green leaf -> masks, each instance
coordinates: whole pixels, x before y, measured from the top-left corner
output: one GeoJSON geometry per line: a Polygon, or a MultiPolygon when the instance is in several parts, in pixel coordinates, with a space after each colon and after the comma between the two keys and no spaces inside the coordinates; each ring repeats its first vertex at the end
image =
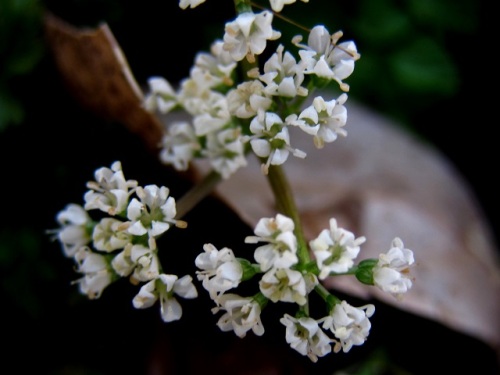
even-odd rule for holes
{"type": "Polygon", "coordinates": [[[459,85],[459,77],[455,65],[445,49],[440,44],[429,38],[423,37],[416,40],[405,48],[396,52],[390,57],[389,62],[394,79],[403,88],[419,93],[427,93],[438,94],[448,96],[456,93],[459,85]]]}
{"type": "Polygon", "coordinates": [[[408,8],[410,13],[414,15],[415,19],[421,24],[435,29],[463,33],[473,33],[477,30],[479,22],[479,3],[472,1],[440,0],[441,1],[431,0],[409,0],[408,8]]]}

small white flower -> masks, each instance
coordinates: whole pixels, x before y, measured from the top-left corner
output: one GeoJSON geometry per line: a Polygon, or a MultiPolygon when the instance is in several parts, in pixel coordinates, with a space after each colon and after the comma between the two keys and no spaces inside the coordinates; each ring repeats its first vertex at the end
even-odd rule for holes
{"type": "Polygon", "coordinates": [[[273,14],[267,10],[257,14],[250,12],[240,13],[234,21],[226,23],[225,28],[225,33],[223,38],[224,42],[223,48],[231,54],[232,58],[236,61],[241,61],[246,57],[249,62],[255,62],[255,55],[260,55],[264,50],[268,40],[273,40],[278,39],[282,34],[272,29],[272,24],[273,14]]]}
{"type": "Polygon", "coordinates": [[[322,331],[317,321],[309,317],[302,317],[298,319],[286,314],[279,321],[286,326],[286,341],[294,349],[304,356],[307,355],[313,362],[317,362],[318,358],[324,356],[332,351],[331,344],[332,340],[322,331]]]}
{"type": "Polygon", "coordinates": [[[150,281],[142,286],[138,294],[134,297],[133,302],[134,307],[139,309],[151,307],[160,298],[162,320],[166,322],[170,322],[178,320],[182,317],[182,308],[174,294],[187,299],[191,299],[196,298],[198,294],[194,285],[193,285],[191,276],[187,275],[179,279],[176,275],[161,274],[155,279],[150,281]]]}
{"type": "Polygon", "coordinates": [[[272,99],[266,94],[264,86],[259,80],[250,80],[239,84],[235,89],[230,90],[227,94],[228,107],[231,114],[236,117],[246,119],[254,117],[260,111],[265,111],[271,107],[272,99]]]}
{"type": "Polygon", "coordinates": [[[207,134],[206,143],[206,149],[202,150],[202,155],[208,158],[214,170],[218,172],[225,179],[227,179],[239,169],[247,165],[247,160],[244,153],[244,143],[240,133],[240,129],[229,128],[220,131],[207,134]]]}
{"type": "Polygon", "coordinates": [[[150,91],[145,97],[144,102],[144,106],[146,110],[152,112],[157,111],[162,114],[165,114],[169,112],[178,105],[177,95],[175,91],[169,82],[162,77],[152,77],[148,79],[148,83],[150,91]]]}
{"type": "Polygon", "coordinates": [[[210,75],[208,75],[200,69],[191,69],[190,77],[181,81],[178,97],[179,102],[183,109],[190,115],[195,116],[203,113],[207,111],[207,107],[206,103],[209,97],[214,92],[210,89],[215,83],[210,75]]]}
{"type": "Polygon", "coordinates": [[[125,277],[130,275],[134,269],[136,265],[131,257],[133,244],[129,243],[116,255],[111,262],[111,265],[114,271],[120,276],[125,277]]]}
{"type": "Polygon", "coordinates": [[[314,98],[313,105],[318,114],[318,123],[320,126],[318,131],[314,139],[315,144],[317,148],[322,148],[325,142],[330,143],[336,140],[338,136],[346,136],[347,132],[343,128],[347,121],[347,110],[344,104],[348,98],[347,94],[344,93],[337,98],[337,100],[333,100],[329,102],[325,102],[322,97],[314,98]]]}
{"type": "Polygon", "coordinates": [[[228,86],[232,86],[234,82],[231,77],[233,72],[237,65],[237,63],[231,56],[231,54],[223,49],[223,40],[217,40],[210,46],[210,54],[202,52],[198,53],[195,58],[195,66],[203,71],[210,76],[213,83],[213,88],[221,84],[228,86]]]}
{"type": "Polygon", "coordinates": [[[365,237],[361,237],[355,238],[353,233],[337,226],[337,222],[333,217],[330,221],[330,229],[323,230],[317,238],[309,242],[309,244],[315,256],[318,267],[320,270],[319,279],[324,280],[331,272],[338,273],[347,272],[354,264],[353,260],[356,258],[360,250],[360,245],[366,241],[365,237]]]}
{"type": "Polygon", "coordinates": [[[77,272],[81,273],[85,276],[74,282],[79,284],[80,292],[86,295],[90,299],[96,299],[100,297],[103,291],[113,280],[113,275],[107,260],[103,255],[92,252],[89,248],[85,246],[78,249],[74,255],[74,259],[77,265],[77,272]]]}
{"type": "Polygon", "coordinates": [[[269,299],[274,302],[282,301],[283,302],[294,302],[300,305],[304,305],[307,301],[306,297],[307,293],[307,284],[301,272],[294,270],[273,268],[263,275],[259,283],[260,291],[269,299]]]}
{"type": "Polygon", "coordinates": [[[345,301],[335,305],[331,315],[320,319],[319,322],[323,322],[323,328],[331,331],[339,341],[335,346],[334,351],[337,352],[342,348],[345,353],[349,351],[353,345],[362,345],[367,339],[371,326],[371,324],[368,318],[372,316],[375,310],[375,306],[370,304],[357,308],[350,305],[345,301]]]}
{"type": "Polygon", "coordinates": [[[386,253],[379,254],[379,259],[373,270],[373,274],[374,284],[382,290],[392,294],[399,298],[411,288],[412,282],[409,276],[409,268],[414,262],[414,256],[412,251],[404,247],[403,241],[399,238],[395,238],[392,242],[390,250],[386,253]]]}
{"type": "Polygon", "coordinates": [[[196,136],[202,136],[212,132],[220,130],[229,123],[231,119],[226,96],[216,92],[210,91],[207,94],[199,104],[198,113],[194,115],[193,123],[196,136]]]}
{"type": "Polygon", "coordinates": [[[232,250],[225,247],[219,250],[212,244],[206,244],[203,246],[204,252],[199,254],[195,260],[195,265],[202,271],[196,271],[198,280],[202,281],[202,285],[209,293],[211,298],[215,300],[219,294],[223,293],[229,289],[237,287],[241,281],[243,274],[243,270],[241,265],[234,255],[232,250]]]}
{"type": "Polygon", "coordinates": [[[87,210],[98,209],[113,216],[125,212],[128,204],[129,197],[134,191],[137,185],[137,181],[133,180],[125,180],[120,162],[117,161],[112,164],[111,168],[103,167],[96,170],[94,174],[96,181],[88,181],[87,186],[90,190],[84,194],[85,203],[84,208],[87,210]]]}
{"type": "Polygon", "coordinates": [[[217,325],[223,332],[233,330],[238,337],[243,338],[250,329],[257,335],[260,336],[264,334],[264,328],[261,321],[261,307],[253,298],[240,296],[235,294],[223,294],[216,299],[217,305],[212,311],[214,314],[222,310],[227,311],[220,318],[217,323],[217,325]]]}
{"type": "Polygon", "coordinates": [[[308,37],[308,45],[300,44],[302,37],[296,36],[293,42],[299,47],[303,49],[298,52],[301,57],[301,62],[305,67],[304,74],[314,74],[321,78],[337,81],[343,91],[349,91],[349,86],[342,81],[351,75],[354,69],[354,62],[360,58],[355,45],[352,41],[336,44],[341,37],[343,32],[339,31],[331,35],[325,27],[321,25],[317,25],[311,31],[308,37]]]}
{"type": "MultiPolygon", "coordinates": [[[[175,199],[169,195],[169,189],[163,186],[159,187],[156,185],[148,185],[143,188],[139,186],[135,191],[140,200],[133,198],[130,202],[127,208],[127,216],[130,221],[128,229],[128,232],[136,236],[141,236],[147,233],[150,239],[154,239],[169,229],[171,225],[176,223],[175,217],[176,215],[176,206],[175,199]]],[[[155,248],[154,240],[149,247],[155,248]]]]}
{"type": "Polygon", "coordinates": [[[84,208],[77,204],[68,204],[64,209],[57,214],[56,219],[61,226],[59,229],[52,230],[48,233],[55,233],[54,238],[60,241],[65,256],[70,258],[74,256],[78,249],[88,244],[91,239],[89,229],[93,224],[91,219],[87,212],[84,208]]]}
{"type": "Polygon", "coordinates": [[[160,262],[157,255],[157,249],[152,249],[148,247],[141,245],[133,245],[130,251],[130,260],[134,266],[134,272],[130,280],[134,283],[137,281],[143,281],[141,282],[149,281],[158,277],[160,273],[160,262]]]}
{"type": "Polygon", "coordinates": [[[276,113],[259,111],[258,115],[254,117],[250,124],[250,130],[254,135],[250,137],[250,144],[255,154],[261,158],[267,158],[266,162],[262,165],[263,174],[267,174],[270,165],[282,165],[288,158],[291,151],[295,157],[305,158],[306,154],[302,151],[295,149],[290,146],[290,139],[288,129],[281,119],[276,113]]]}
{"type": "Polygon", "coordinates": [[[207,0],[180,0],[179,3],[179,7],[184,10],[188,8],[188,7],[193,8],[194,8],[201,4],[205,2],[207,0]]]}
{"type": "MultiPolygon", "coordinates": [[[[286,5],[291,4],[296,2],[296,0],[270,0],[270,4],[273,11],[276,12],[281,12],[285,4],[286,5]]],[[[308,0],[301,0],[302,2],[307,3],[310,1],[308,0]]]]}
{"type": "Polygon", "coordinates": [[[248,243],[267,242],[269,244],[258,247],[255,251],[254,256],[255,260],[259,263],[262,271],[265,272],[274,267],[279,268],[288,268],[298,262],[297,251],[297,240],[293,232],[294,228],[294,224],[291,219],[281,214],[277,214],[275,218],[264,218],[260,219],[255,228],[254,232],[256,236],[247,236],[244,242],[248,243]]]}
{"type": "Polygon", "coordinates": [[[115,250],[123,248],[130,242],[132,237],[125,229],[124,223],[119,220],[112,218],[103,218],[94,228],[92,236],[94,247],[98,250],[108,252],[112,252],[115,250]]]}
{"type": "Polygon", "coordinates": [[[176,170],[183,171],[187,170],[190,162],[194,157],[195,154],[201,147],[195,134],[193,127],[187,122],[173,122],[168,128],[166,133],[163,137],[162,142],[162,148],[159,155],[160,160],[164,163],[169,165],[173,165],[176,170]]]}
{"type": "Polygon", "coordinates": [[[264,65],[264,74],[258,78],[266,84],[265,91],[268,95],[285,97],[288,98],[293,98],[297,96],[305,96],[308,94],[308,90],[301,86],[304,79],[303,69],[302,66],[297,64],[295,59],[292,54],[287,51],[283,55],[284,49],[283,45],[279,45],[276,52],[268,59],[264,65]]]}
{"type": "Polygon", "coordinates": [[[320,96],[315,98],[312,104],[301,112],[299,116],[291,115],[286,118],[286,122],[291,125],[299,126],[306,133],[314,135],[314,143],[317,148],[322,148],[325,143],[330,143],[336,140],[339,136],[346,136],[347,132],[343,128],[347,121],[347,111],[344,105],[347,99],[347,94],[343,94],[336,100],[326,101],[320,96]]]}

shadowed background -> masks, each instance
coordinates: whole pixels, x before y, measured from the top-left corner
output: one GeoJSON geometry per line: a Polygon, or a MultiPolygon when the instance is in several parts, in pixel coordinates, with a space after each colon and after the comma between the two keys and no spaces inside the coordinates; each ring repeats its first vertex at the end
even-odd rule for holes
{"type": "MultiPolygon", "coordinates": [[[[220,38],[222,24],[233,17],[231,1],[208,1],[197,9],[181,11],[175,1],[144,1],[124,4],[118,1],[65,1],[3,0],[0,6],[0,144],[3,219],[0,229],[0,275],[4,321],[9,332],[7,358],[16,359],[17,370],[36,368],[38,373],[69,374],[109,374],[121,372],[153,373],[152,366],[161,366],[165,373],[187,374],[200,372],[205,365],[217,366],[220,373],[237,373],[238,361],[245,361],[249,374],[258,357],[279,366],[282,374],[308,373],[329,374],[356,364],[365,365],[366,374],[425,374],[431,362],[434,369],[449,372],[469,368],[483,374],[497,374],[496,354],[484,343],[429,321],[378,303],[368,343],[345,354],[334,355],[321,359],[316,367],[289,349],[278,321],[280,310],[263,317],[267,333],[263,337],[240,340],[231,333],[220,333],[210,312],[211,302],[202,297],[194,301],[181,301],[185,314],[182,321],[168,326],[160,322],[157,308],[133,310],[130,301],[137,291],[124,281],[110,287],[99,301],[87,301],[70,282],[75,279],[72,262],[62,256],[57,243],[50,242],[45,230],[56,227],[55,214],[69,202],[81,203],[85,185],[97,167],[110,165],[115,160],[122,160],[126,177],[170,187],[172,195],[179,198],[191,183],[159,164],[155,156],[148,154],[143,144],[121,125],[101,119],[80,107],[69,95],[58,75],[43,37],[42,15],[46,8],[76,26],[91,27],[107,22],[125,53],[137,81],[143,84],[150,75],[162,75],[175,82],[187,76],[196,51],[207,48],[214,38],[220,38]]],[[[284,14],[308,27],[321,22],[331,31],[343,29],[345,40],[354,39],[362,57],[350,79],[350,97],[397,121],[402,126],[438,148],[455,165],[476,194],[479,204],[497,235],[498,219],[495,176],[497,155],[493,142],[493,101],[483,90],[486,83],[494,84],[485,42],[491,35],[490,13],[483,1],[399,1],[391,0],[347,2],[312,1],[308,4],[299,3],[286,7],[284,14]]],[[[189,230],[170,233],[161,240],[169,250],[183,253],[171,272],[185,273],[208,235],[214,244],[238,248],[249,229],[236,215],[212,197],[188,214],[189,230]],[[221,226],[230,221],[231,227],[221,226]]],[[[276,24],[287,39],[298,31],[282,22],[276,24]]]]}

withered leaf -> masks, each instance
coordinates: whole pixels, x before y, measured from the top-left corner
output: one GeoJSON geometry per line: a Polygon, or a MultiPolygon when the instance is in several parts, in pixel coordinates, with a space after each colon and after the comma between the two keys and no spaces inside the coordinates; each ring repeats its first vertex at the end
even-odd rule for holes
{"type": "Polygon", "coordinates": [[[157,150],[159,142],[163,133],[163,127],[158,118],[145,110],[142,106],[143,94],[130,69],[126,57],[107,24],[103,23],[97,28],[76,28],[48,11],[44,18],[44,24],[47,43],[52,51],[55,62],[64,82],[71,93],[82,106],[101,117],[124,125],[132,132],[141,137],[149,148],[153,151],[157,150]]]}

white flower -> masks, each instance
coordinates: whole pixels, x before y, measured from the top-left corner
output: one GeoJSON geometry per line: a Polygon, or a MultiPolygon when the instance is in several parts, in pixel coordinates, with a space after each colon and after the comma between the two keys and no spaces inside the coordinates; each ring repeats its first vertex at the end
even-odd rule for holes
{"type": "Polygon", "coordinates": [[[193,122],[196,136],[202,136],[221,129],[230,122],[231,118],[229,110],[226,96],[216,92],[210,91],[207,94],[199,104],[198,112],[195,116],[193,122]]]}
{"type": "Polygon", "coordinates": [[[353,345],[361,345],[365,342],[371,328],[371,324],[368,318],[372,316],[375,310],[375,306],[370,304],[357,308],[350,305],[345,301],[335,305],[331,315],[320,319],[319,322],[323,322],[323,328],[331,331],[339,341],[335,346],[334,351],[337,352],[342,348],[344,352],[348,352],[353,345]]]}
{"type": "Polygon", "coordinates": [[[77,272],[81,273],[85,276],[74,282],[79,284],[80,292],[87,295],[91,299],[96,299],[100,297],[103,291],[113,280],[113,275],[107,260],[103,255],[92,252],[89,247],[81,247],[75,252],[74,259],[77,265],[77,272]]]}
{"type": "Polygon", "coordinates": [[[238,86],[227,93],[228,106],[230,113],[236,117],[245,119],[254,117],[260,111],[266,111],[271,106],[272,101],[265,92],[264,84],[258,80],[250,80],[239,84],[238,86]]]}
{"type": "Polygon", "coordinates": [[[303,49],[298,52],[305,67],[304,74],[314,74],[321,78],[337,81],[343,91],[349,91],[349,86],[341,81],[351,75],[354,69],[354,63],[360,57],[357,51],[355,44],[351,41],[336,44],[343,34],[339,31],[331,35],[325,27],[321,25],[317,25],[311,31],[308,37],[308,45],[300,44],[302,37],[297,35],[293,41],[297,46],[303,49]]]}
{"type": "Polygon", "coordinates": [[[112,218],[103,218],[94,228],[92,235],[93,243],[94,247],[98,250],[108,252],[123,248],[131,241],[132,236],[125,231],[126,227],[122,221],[112,218]]]}
{"type": "Polygon", "coordinates": [[[136,265],[131,257],[133,244],[128,243],[123,250],[118,253],[111,261],[111,265],[114,271],[120,276],[125,277],[131,274],[134,269],[136,265]]]}
{"type": "Polygon", "coordinates": [[[243,274],[243,270],[241,265],[234,255],[232,250],[225,247],[219,250],[212,244],[206,244],[203,246],[204,252],[199,254],[195,260],[195,265],[202,271],[196,271],[198,280],[202,281],[202,285],[209,293],[211,298],[215,300],[219,294],[223,293],[229,289],[237,287],[241,281],[243,274]]]}
{"type": "Polygon", "coordinates": [[[135,283],[137,281],[148,281],[154,279],[158,277],[160,273],[160,263],[157,254],[157,249],[152,249],[148,247],[141,245],[133,245],[130,251],[130,260],[134,266],[134,272],[131,281],[135,283]]]}
{"type": "Polygon", "coordinates": [[[127,209],[127,216],[130,221],[130,225],[127,232],[137,236],[141,236],[147,233],[152,242],[149,243],[151,248],[156,248],[154,239],[169,229],[171,225],[176,223],[175,217],[176,215],[176,206],[175,199],[169,195],[169,189],[163,186],[159,187],[156,185],[148,185],[143,188],[139,186],[135,191],[140,200],[133,198],[130,202],[127,209]]]}
{"type": "Polygon", "coordinates": [[[164,163],[169,165],[173,165],[176,170],[183,171],[187,170],[190,162],[194,157],[195,154],[201,147],[195,134],[192,126],[186,122],[181,121],[172,123],[168,128],[166,133],[163,137],[162,142],[162,148],[159,155],[160,160],[164,163]]]}
{"type": "Polygon", "coordinates": [[[361,237],[355,238],[353,233],[337,226],[337,222],[333,217],[330,221],[330,229],[323,230],[317,238],[310,241],[309,245],[315,256],[318,267],[320,270],[319,279],[324,280],[331,272],[338,273],[347,272],[354,264],[353,259],[356,258],[360,250],[360,245],[366,241],[365,237],[361,237]]]}
{"type": "Polygon", "coordinates": [[[213,92],[211,88],[215,83],[211,76],[207,74],[200,69],[191,69],[190,77],[185,79],[181,82],[180,89],[178,96],[179,102],[184,110],[189,114],[195,116],[207,111],[207,107],[206,103],[213,92]]]}
{"type": "Polygon", "coordinates": [[[240,129],[229,128],[220,131],[207,134],[206,143],[206,149],[202,150],[202,155],[209,158],[210,163],[215,171],[217,171],[225,179],[227,179],[240,168],[247,165],[247,160],[244,153],[244,143],[240,133],[240,129]]]}
{"type": "Polygon", "coordinates": [[[288,268],[298,262],[297,251],[297,240],[293,232],[294,228],[294,224],[291,219],[281,214],[277,214],[275,218],[264,218],[260,219],[255,228],[254,232],[257,236],[250,236],[246,237],[245,242],[247,243],[268,242],[269,244],[258,247],[255,251],[254,258],[260,265],[261,270],[265,272],[274,267],[279,268],[288,268]]]}
{"type": "Polygon", "coordinates": [[[307,284],[301,272],[294,270],[273,268],[263,275],[259,283],[260,291],[268,298],[274,302],[282,301],[283,302],[294,302],[300,305],[304,305],[307,301],[305,297],[307,293],[307,284]]]}
{"type": "Polygon", "coordinates": [[[322,330],[319,326],[317,321],[309,317],[302,317],[298,319],[286,314],[279,321],[286,326],[286,341],[294,349],[303,355],[307,355],[313,362],[317,362],[318,358],[330,353],[332,349],[330,344],[332,341],[322,330]]]}
{"type": "Polygon", "coordinates": [[[125,180],[120,162],[117,161],[112,164],[111,168],[103,167],[96,170],[94,174],[96,181],[88,181],[87,186],[90,190],[84,194],[85,206],[83,207],[87,210],[98,209],[107,213],[113,216],[124,212],[127,208],[129,196],[133,193],[138,182],[134,180],[125,180]]]}
{"type": "Polygon", "coordinates": [[[269,95],[293,98],[298,95],[301,96],[305,96],[308,94],[308,90],[301,86],[304,79],[303,69],[302,66],[297,64],[295,59],[291,53],[287,52],[283,55],[284,48],[283,45],[279,45],[276,52],[268,59],[264,65],[264,74],[258,78],[265,83],[266,83],[265,92],[269,95]]]}
{"type": "Polygon", "coordinates": [[[238,63],[231,57],[231,54],[223,49],[223,40],[217,40],[212,43],[210,50],[211,54],[202,52],[198,53],[195,58],[195,66],[205,72],[205,74],[210,75],[214,87],[220,84],[227,86],[232,86],[234,82],[231,76],[238,63]]]}
{"type": "Polygon", "coordinates": [[[188,7],[193,8],[194,8],[201,4],[205,2],[207,0],[180,0],[179,3],[179,7],[184,10],[188,8],[188,7]]]}
{"type": "Polygon", "coordinates": [[[412,251],[404,247],[403,241],[399,238],[395,238],[392,242],[391,249],[386,253],[379,254],[379,259],[373,270],[373,274],[374,284],[382,290],[390,293],[398,297],[407,292],[412,287],[412,282],[409,276],[409,268],[414,262],[414,256],[412,251]]]}
{"type": "Polygon", "coordinates": [[[264,50],[268,40],[273,40],[278,39],[282,34],[272,29],[272,24],[273,14],[267,10],[257,14],[250,12],[241,13],[234,21],[226,23],[225,28],[225,33],[223,38],[224,42],[223,48],[231,54],[232,58],[236,61],[241,61],[246,57],[249,62],[255,62],[255,55],[260,55],[264,50]]]}
{"type": "Polygon", "coordinates": [[[165,114],[169,112],[178,105],[178,101],[176,92],[167,80],[162,77],[152,77],[148,79],[148,83],[150,91],[145,97],[144,102],[144,106],[146,110],[152,112],[157,111],[162,114],[165,114]]]}
{"type": "MultiPolygon", "coordinates": [[[[270,0],[270,4],[273,11],[276,12],[281,12],[285,4],[286,5],[291,4],[296,2],[296,0],[270,0]]],[[[302,2],[307,3],[310,1],[308,0],[301,0],[302,2]]]]}
{"type": "Polygon", "coordinates": [[[174,294],[187,299],[191,299],[196,298],[198,294],[194,285],[193,285],[191,276],[187,275],[179,279],[176,275],[161,274],[155,279],[150,281],[142,286],[138,294],[134,297],[133,302],[134,307],[138,309],[147,308],[153,305],[160,298],[162,320],[166,322],[170,322],[181,319],[182,314],[182,308],[174,294]]]}
{"type": "Polygon", "coordinates": [[[233,330],[238,337],[243,338],[250,329],[257,335],[260,336],[264,334],[264,328],[261,321],[261,308],[257,301],[249,297],[241,297],[235,294],[223,294],[217,298],[217,307],[211,310],[214,314],[224,309],[227,312],[221,316],[216,325],[224,332],[233,330]]]}
{"type": "Polygon", "coordinates": [[[258,115],[254,117],[250,124],[250,131],[255,135],[250,138],[250,144],[255,154],[261,158],[267,158],[266,162],[262,165],[263,174],[267,174],[270,165],[281,165],[287,160],[290,152],[297,157],[303,158],[307,155],[302,151],[292,148],[290,144],[289,132],[282,120],[276,113],[259,111],[258,115]]]}
{"type": "Polygon", "coordinates": [[[91,238],[89,231],[93,223],[87,212],[80,205],[74,204],[68,204],[64,209],[57,214],[56,219],[61,226],[60,228],[49,232],[52,233],[56,233],[55,237],[61,243],[64,254],[67,257],[73,257],[78,249],[86,245],[90,242],[91,238]]]}
{"type": "Polygon", "coordinates": [[[304,109],[298,117],[295,115],[290,115],[286,120],[287,124],[298,126],[307,133],[314,135],[314,143],[317,148],[322,148],[325,142],[330,143],[336,140],[338,136],[346,136],[347,132],[343,128],[347,121],[347,111],[344,105],[347,99],[347,94],[343,94],[336,100],[332,100],[327,102],[320,96],[315,98],[310,106],[304,109]]]}
{"type": "Polygon", "coordinates": [[[336,140],[338,136],[346,136],[347,132],[343,128],[347,121],[347,111],[344,105],[347,99],[347,94],[342,94],[335,100],[329,102],[325,102],[322,97],[314,98],[313,105],[318,114],[318,122],[320,126],[314,140],[317,148],[322,148],[325,142],[330,143],[336,140]]]}

